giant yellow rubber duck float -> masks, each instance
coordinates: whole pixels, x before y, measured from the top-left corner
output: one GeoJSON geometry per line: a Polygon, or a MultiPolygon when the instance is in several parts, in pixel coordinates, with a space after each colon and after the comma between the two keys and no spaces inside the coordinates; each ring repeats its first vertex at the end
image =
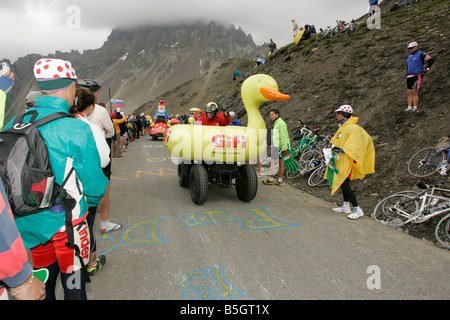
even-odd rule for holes
{"type": "Polygon", "coordinates": [[[272,77],[263,74],[259,74],[247,78],[242,85],[241,90],[241,95],[248,117],[248,127],[225,126],[225,127],[182,124],[173,126],[166,132],[164,139],[164,145],[169,153],[171,154],[172,160],[179,160],[212,163],[226,163],[247,162],[250,160],[256,160],[265,151],[267,144],[267,132],[265,123],[259,109],[262,102],[269,101],[284,101],[290,99],[289,95],[283,94],[278,91],[278,84],[272,77]]]}

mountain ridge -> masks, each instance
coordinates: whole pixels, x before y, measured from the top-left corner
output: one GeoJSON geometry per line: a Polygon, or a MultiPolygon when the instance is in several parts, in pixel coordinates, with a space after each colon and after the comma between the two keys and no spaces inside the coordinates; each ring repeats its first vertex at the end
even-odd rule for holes
{"type": "MultiPolygon", "coordinates": [[[[99,99],[108,104],[111,98],[124,100],[130,112],[150,99],[185,82],[206,71],[214,68],[233,57],[244,57],[251,58],[263,52],[262,46],[257,46],[250,35],[246,35],[241,28],[219,25],[212,21],[208,23],[198,23],[163,26],[142,26],[134,28],[114,28],[101,48],[90,50],[86,50],[82,53],[75,50],[68,52],[62,52],[58,51],[45,57],[63,59],[71,62],[77,72],[78,77],[86,79],[96,79],[102,86],[99,99]]],[[[34,63],[43,56],[35,54],[31,54],[20,58],[11,66],[16,75],[15,85],[9,95],[7,105],[9,112],[7,120],[23,111],[25,104],[25,97],[29,91],[37,89],[32,72],[34,63]]]]}

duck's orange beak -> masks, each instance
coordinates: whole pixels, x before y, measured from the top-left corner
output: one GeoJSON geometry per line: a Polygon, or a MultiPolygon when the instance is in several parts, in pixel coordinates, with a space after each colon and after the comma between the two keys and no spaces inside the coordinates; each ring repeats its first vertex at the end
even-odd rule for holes
{"type": "Polygon", "coordinates": [[[264,87],[263,86],[260,90],[261,94],[266,98],[272,101],[285,101],[290,99],[290,95],[283,94],[281,93],[277,90],[264,87]]]}

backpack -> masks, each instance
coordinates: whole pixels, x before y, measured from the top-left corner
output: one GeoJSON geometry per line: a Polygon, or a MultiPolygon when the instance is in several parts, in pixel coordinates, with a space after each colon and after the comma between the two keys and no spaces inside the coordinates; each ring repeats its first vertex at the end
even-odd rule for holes
{"type": "Polygon", "coordinates": [[[45,142],[37,128],[57,119],[70,116],[66,113],[61,112],[52,114],[36,121],[38,114],[36,111],[30,111],[16,118],[12,126],[8,129],[0,133],[0,176],[3,182],[13,214],[17,216],[24,216],[37,213],[48,209],[55,205],[56,200],[65,184],[65,182],[58,189],[51,166],[47,148],[45,142]],[[24,117],[32,115],[29,123],[23,123],[24,117]]]}
{"type": "Polygon", "coordinates": [[[49,115],[37,121],[38,112],[32,110],[15,119],[12,126],[8,129],[0,133],[0,176],[3,182],[13,215],[18,216],[26,216],[46,210],[56,205],[60,204],[65,211],[65,223],[68,239],[66,246],[73,249],[78,257],[87,282],[91,281],[85,264],[81,256],[79,247],[75,244],[72,220],[72,211],[77,202],[66,191],[64,187],[74,171],[73,166],[58,189],[52,169],[47,148],[43,138],[37,128],[48,123],[60,118],[69,117],[67,113],[60,112],[49,115]],[[24,117],[32,115],[29,123],[24,123],[24,117]]]}

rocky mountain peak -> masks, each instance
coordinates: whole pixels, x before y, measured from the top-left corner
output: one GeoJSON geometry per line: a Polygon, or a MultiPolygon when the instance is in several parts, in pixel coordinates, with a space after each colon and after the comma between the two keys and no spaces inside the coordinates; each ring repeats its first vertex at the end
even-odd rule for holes
{"type": "MultiPolygon", "coordinates": [[[[190,24],[158,26],[121,27],[113,30],[101,48],[79,52],[74,50],[65,53],[57,51],[52,57],[71,61],[79,77],[98,81],[102,86],[99,100],[108,104],[111,97],[124,100],[127,108],[131,112],[144,103],[168,90],[172,89],[196,77],[206,71],[214,68],[233,57],[252,59],[266,50],[257,46],[250,35],[246,35],[242,29],[231,26],[223,26],[212,22],[206,23],[198,22],[190,24]]],[[[34,63],[42,56],[36,55],[29,55],[17,60],[12,67],[17,76],[17,80],[8,100],[15,102],[10,107],[14,109],[8,116],[10,118],[23,111],[26,95],[35,85],[32,71],[34,63]]]]}

